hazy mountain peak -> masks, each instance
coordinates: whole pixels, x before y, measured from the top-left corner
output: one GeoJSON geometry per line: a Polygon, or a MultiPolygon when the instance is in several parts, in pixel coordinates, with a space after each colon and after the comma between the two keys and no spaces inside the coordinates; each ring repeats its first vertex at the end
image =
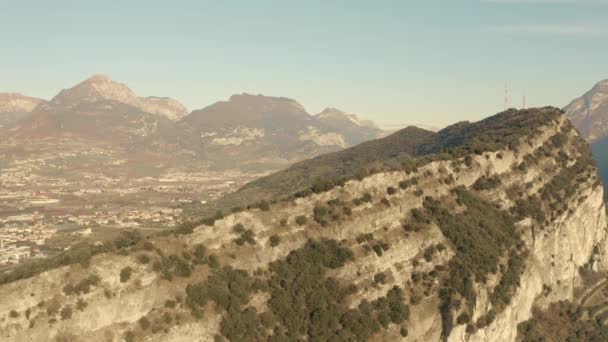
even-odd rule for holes
{"type": "Polygon", "coordinates": [[[346,113],[336,108],[332,107],[326,107],[324,110],[317,114],[318,117],[337,116],[341,116],[346,115],[346,113]]]}
{"type": "Polygon", "coordinates": [[[71,88],[62,90],[59,94],[52,99],[52,103],[66,105],[70,106],[84,102],[94,102],[102,100],[111,100],[127,104],[132,104],[137,101],[137,97],[133,91],[127,86],[121,83],[115,82],[108,77],[103,75],[96,74],[71,88]]]}
{"type": "Polygon", "coordinates": [[[257,94],[257,95],[246,93],[239,94],[234,94],[229,98],[229,102],[246,105],[262,105],[267,109],[271,109],[280,106],[286,106],[289,108],[299,111],[306,111],[304,107],[297,101],[293,99],[284,97],[266,96],[262,94],[257,94]]]}
{"type": "Polygon", "coordinates": [[[595,84],[593,88],[580,97],[574,100],[567,106],[564,109],[567,115],[574,125],[578,128],[581,133],[588,141],[592,142],[602,138],[608,136],[608,78],[595,84]]]}
{"type": "Polygon", "coordinates": [[[376,128],[375,124],[372,121],[360,119],[356,114],[347,113],[336,108],[331,107],[327,107],[321,112],[316,115],[317,119],[347,120],[351,123],[361,127],[369,127],[376,128]]]}
{"type": "Polygon", "coordinates": [[[140,98],[142,104],[141,108],[145,111],[150,113],[162,115],[172,120],[178,120],[187,115],[188,111],[186,107],[178,101],[171,98],[165,97],[159,97],[151,96],[153,97],[140,98]]]}
{"type": "Polygon", "coordinates": [[[93,74],[92,76],[88,78],[85,82],[92,83],[110,83],[114,82],[109,76],[102,74],[93,74]]]}
{"type": "Polygon", "coordinates": [[[599,81],[596,85],[596,86],[607,87],[608,85],[608,79],[606,79],[599,81]]]}
{"type": "Polygon", "coordinates": [[[27,96],[17,93],[0,93],[0,113],[18,112],[27,113],[31,112],[39,103],[44,101],[40,99],[27,96]]]}
{"type": "Polygon", "coordinates": [[[52,103],[57,105],[74,106],[83,103],[90,103],[105,100],[115,101],[121,103],[129,105],[145,112],[166,117],[172,120],[178,120],[187,114],[187,108],[174,99],[163,97],[139,97],[125,84],[114,81],[108,76],[100,74],[95,74],[82,82],[71,88],[63,90],[52,100],[52,103]]]}

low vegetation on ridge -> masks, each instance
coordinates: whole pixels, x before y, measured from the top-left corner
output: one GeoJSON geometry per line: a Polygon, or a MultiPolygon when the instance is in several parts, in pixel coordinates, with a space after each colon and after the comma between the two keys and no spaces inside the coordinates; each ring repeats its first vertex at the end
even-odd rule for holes
{"type": "MultiPolygon", "coordinates": [[[[40,305],[40,315],[49,325],[75,319],[97,299],[92,294],[103,293],[108,301],[144,287],[157,288],[167,297],[127,326],[122,337],[136,342],[185,323],[212,322],[208,315],[216,315],[215,341],[293,341],[298,340],[365,341],[371,339],[393,339],[419,333],[417,325],[409,325],[411,311],[432,303],[442,324],[441,335],[446,339],[458,324],[470,334],[493,323],[510,303],[525,269],[529,251],[524,236],[541,228],[569,209],[562,205],[580,199],[580,184],[595,186],[594,166],[586,146],[572,136],[568,126],[531,152],[526,147],[545,124],[557,122],[559,110],[548,108],[538,110],[508,111],[476,123],[459,123],[436,133],[411,128],[386,138],[300,164],[246,186],[234,196],[253,194],[251,203],[240,202],[241,208],[216,210],[204,220],[189,223],[147,238],[133,231],[125,231],[115,240],[102,244],[77,246],[53,258],[22,266],[0,276],[0,285],[58,267],[72,265],[56,299],[40,305]],[[314,197],[301,198],[310,194],[328,191],[347,181],[385,170],[403,171],[369,180],[314,197]],[[95,255],[111,252],[121,262],[105,275],[95,261],[89,266],[95,255]],[[504,177],[483,164],[492,158],[515,161],[505,166],[504,177]],[[474,313],[480,297],[488,302],[481,316],[474,313]],[[425,164],[435,160],[447,161],[423,168],[425,164]],[[536,168],[544,172],[535,177],[536,168]]],[[[543,326],[533,319],[520,326],[521,333],[535,340],[543,326]]],[[[8,317],[16,322],[31,312],[12,310],[8,317]]],[[[584,333],[588,327],[571,323],[573,331],[584,333]]],[[[570,309],[559,308],[566,314],[576,318],[570,309]]]]}
{"type": "Polygon", "coordinates": [[[351,179],[360,179],[371,174],[392,170],[403,170],[410,172],[433,160],[462,158],[470,154],[477,154],[504,149],[513,149],[522,138],[530,138],[537,134],[542,126],[557,119],[562,113],[559,109],[548,107],[540,109],[508,110],[475,123],[463,122],[449,126],[436,133],[414,127],[408,127],[384,138],[366,142],[342,151],[327,154],[297,163],[287,169],[251,182],[236,192],[226,196],[208,209],[211,213],[218,209],[226,211],[234,207],[246,207],[262,200],[274,200],[295,195],[299,196],[326,191],[351,179]]]}

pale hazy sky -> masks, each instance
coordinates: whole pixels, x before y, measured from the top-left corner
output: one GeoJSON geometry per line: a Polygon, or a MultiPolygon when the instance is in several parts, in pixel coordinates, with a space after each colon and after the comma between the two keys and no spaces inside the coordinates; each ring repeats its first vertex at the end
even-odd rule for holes
{"type": "Polygon", "coordinates": [[[194,110],[241,92],[296,98],[313,114],[330,105],[382,123],[414,123],[441,126],[461,120],[476,120],[502,109],[504,80],[510,83],[512,104],[520,107],[524,91],[531,106],[552,105],[561,107],[608,75],[608,0],[532,0],[300,1],[107,1],[56,1],[0,0],[0,92],[17,92],[49,99],[62,88],[68,87],[95,73],[102,73],[127,84],[140,95],[171,96],[194,110]]]}

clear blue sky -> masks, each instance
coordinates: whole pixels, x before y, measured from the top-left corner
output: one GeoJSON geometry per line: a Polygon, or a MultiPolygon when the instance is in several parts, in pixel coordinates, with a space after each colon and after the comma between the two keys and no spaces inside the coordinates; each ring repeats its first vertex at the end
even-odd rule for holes
{"type": "Polygon", "coordinates": [[[236,93],[245,92],[296,98],[313,114],[330,105],[382,123],[416,123],[440,126],[462,120],[475,120],[502,110],[503,81],[509,81],[514,106],[519,106],[524,92],[532,106],[550,105],[563,106],[608,75],[608,0],[528,0],[304,1],[83,1],[18,1],[0,0],[0,92],[16,92],[47,98],[95,73],[102,73],[127,84],[140,95],[170,96],[179,100],[191,109],[200,108],[236,93]]]}

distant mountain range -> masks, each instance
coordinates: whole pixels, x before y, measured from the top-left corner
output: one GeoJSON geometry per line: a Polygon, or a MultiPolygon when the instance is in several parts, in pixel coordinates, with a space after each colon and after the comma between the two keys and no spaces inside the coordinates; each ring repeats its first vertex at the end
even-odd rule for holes
{"type": "Polygon", "coordinates": [[[564,109],[569,119],[579,131],[580,133],[591,145],[594,158],[598,166],[598,171],[605,187],[608,182],[608,79],[599,82],[588,91],[580,97],[575,99],[568,105],[564,109]]]}
{"type": "Polygon", "coordinates": [[[11,125],[27,117],[34,109],[37,105],[44,101],[40,99],[30,97],[15,93],[0,93],[0,127],[11,125]]]}
{"type": "Polygon", "coordinates": [[[153,154],[156,159],[193,159],[206,162],[212,168],[266,168],[273,169],[324,153],[338,150],[384,135],[384,131],[371,122],[329,107],[317,115],[310,115],[298,101],[288,98],[246,94],[234,95],[227,101],[220,101],[201,109],[189,113],[185,106],[173,99],[162,97],[139,97],[128,86],[101,75],[95,75],[68,89],[64,89],[49,101],[13,94],[0,94],[0,136],[13,144],[23,144],[60,141],[92,146],[101,146],[122,149],[133,155],[153,154]]]}
{"type": "Polygon", "coordinates": [[[604,80],[599,82],[590,90],[580,97],[575,99],[568,105],[564,109],[568,117],[586,140],[592,143],[608,136],[608,80],[604,80]]]}

